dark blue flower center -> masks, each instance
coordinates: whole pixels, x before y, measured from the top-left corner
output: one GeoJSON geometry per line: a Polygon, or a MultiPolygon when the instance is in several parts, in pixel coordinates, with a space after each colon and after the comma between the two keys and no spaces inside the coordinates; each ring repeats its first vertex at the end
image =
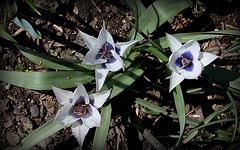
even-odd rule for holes
{"type": "Polygon", "coordinates": [[[189,51],[186,52],[181,55],[181,56],[176,59],[175,63],[179,68],[178,67],[179,71],[181,69],[183,69],[187,71],[192,71],[194,66],[192,62],[193,60],[193,56],[191,52],[189,51]]]}
{"type": "Polygon", "coordinates": [[[112,63],[116,61],[116,60],[113,56],[111,50],[114,50],[113,46],[108,42],[106,42],[106,43],[102,45],[102,46],[98,52],[96,56],[96,60],[99,59],[106,59],[107,61],[107,63],[112,63]]]}

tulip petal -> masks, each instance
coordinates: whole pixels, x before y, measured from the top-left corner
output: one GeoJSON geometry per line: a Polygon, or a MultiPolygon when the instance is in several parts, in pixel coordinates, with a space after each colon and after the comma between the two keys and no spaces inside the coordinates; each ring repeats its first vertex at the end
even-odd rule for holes
{"type": "Polygon", "coordinates": [[[87,133],[88,133],[89,129],[89,128],[84,125],[82,121],[83,120],[79,120],[75,122],[74,122],[71,128],[72,132],[74,136],[77,140],[80,146],[81,148],[83,144],[83,143],[87,133]]]}
{"type": "Polygon", "coordinates": [[[208,52],[200,52],[199,58],[201,63],[202,63],[204,67],[206,66],[219,57],[219,56],[213,54],[208,52]]]}
{"type": "Polygon", "coordinates": [[[109,71],[108,69],[102,67],[102,65],[100,65],[95,69],[95,73],[96,87],[96,91],[99,91],[102,87],[109,71]]]}
{"type": "Polygon", "coordinates": [[[114,48],[115,48],[113,39],[110,33],[103,27],[101,30],[97,39],[97,42],[99,46],[100,47],[106,43],[106,42],[110,43],[113,47],[114,48]]]}
{"type": "Polygon", "coordinates": [[[54,93],[57,99],[58,103],[63,104],[61,105],[66,105],[71,103],[72,101],[73,96],[73,92],[66,90],[65,90],[52,86],[53,90],[54,93]]]}
{"type": "Polygon", "coordinates": [[[79,34],[83,39],[89,49],[92,49],[96,44],[97,46],[97,39],[94,37],[87,34],[83,32],[78,29],[77,28],[78,32],[78,36],[79,34]]]}
{"type": "Polygon", "coordinates": [[[85,126],[89,128],[95,127],[99,127],[100,125],[101,120],[101,116],[97,109],[98,108],[93,107],[90,103],[87,111],[88,112],[83,118],[82,116],[82,120],[85,126]]]}
{"type": "Polygon", "coordinates": [[[136,43],[138,40],[130,40],[132,41],[124,42],[120,42],[115,44],[116,49],[117,53],[121,56],[123,56],[127,48],[132,45],[136,43]]]}
{"type": "Polygon", "coordinates": [[[169,92],[172,92],[170,91],[174,88],[184,80],[184,77],[181,75],[173,71],[171,75],[170,80],[169,92]]]}
{"type": "Polygon", "coordinates": [[[78,83],[74,83],[78,85],[78,86],[75,90],[73,96],[73,103],[74,105],[77,100],[79,102],[77,103],[88,104],[89,104],[89,99],[88,94],[84,86],[82,85],[84,84],[78,83]],[[85,102],[80,102],[83,100],[85,102]]]}
{"type": "Polygon", "coordinates": [[[193,56],[193,60],[192,61],[198,60],[200,51],[200,47],[199,43],[195,40],[191,40],[187,42],[178,50],[180,54],[182,54],[188,51],[190,51],[193,56]]]}
{"type": "Polygon", "coordinates": [[[176,65],[176,60],[181,56],[179,52],[180,51],[176,51],[170,55],[168,65],[169,63],[170,68],[174,71],[179,72],[181,69],[180,70],[177,64],[176,65]]]}
{"type": "Polygon", "coordinates": [[[114,61],[110,62],[109,62],[105,64],[108,70],[114,72],[115,72],[121,69],[121,67],[124,71],[124,63],[122,59],[120,57],[116,52],[116,51],[113,50],[111,51],[114,58],[114,61]]]}
{"type": "Polygon", "coordinates": [[[94,46],[93,48],[89,50],[85,56],[83,61],[82,64],[82,65],[84,64],[93,66],[94,65],[104,63],[108,61],[105,59],[98,59],[96,58],[98,51],[99,53],[100,48],[98,46],[94,46]]]}
{"type": "Polygon", "coordinates": [[[74,117],[74,116],[73,112],[70,111],[73,105],[72,104],[68,104],[66,105],[65,105],[58,111],[56,115],[55,120],[56,121],[61,124],[65,126],[70,124],[80,119],[81,118],[74,117]]]}
{"type": "Polygon", "coordinates": [[[197,79],[200,75],[202,71],[202,63],[201,65],[200,61],[197,60],[197,61],[192,62],[193,68],[191,71],[187,71],[183,69],[182,68],[183,72],[181,74],[184,78],[189,79],[197,79]]]}
{"type": "Polygon", "coordinates": [[[166,38],[168,42],[170,49],[172,53],[178,50],[182,45],[180,41],[178,40],[173,36],[167,33],[166,34],[166,38]]]}
{"type": "Polygon", "coordinates": [[[110,90],[105,91],[101,93],[97,93],[91,94],[89,95],[90,101],[90,105],[91,103],[94,107],[98,108],[101,107],[109,96],[111,92],[111,88],[110,90]]]}

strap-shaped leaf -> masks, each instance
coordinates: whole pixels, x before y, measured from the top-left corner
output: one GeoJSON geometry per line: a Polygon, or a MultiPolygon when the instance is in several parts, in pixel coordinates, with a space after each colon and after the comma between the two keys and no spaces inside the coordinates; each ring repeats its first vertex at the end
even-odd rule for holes
{"type": "Polygon", "coordinates": [[[22,72],[8,71],[0,70],[0,80],[10,83],[14,85],[26,88],[37,90],[50,90],[52,89],[51,85],[53,85],[60,88],[69,88],[76,87],[76,84],[73,84],[79,82],[84,84],[93,80],[94,78],[94,72],[90,72],[72,71],[52,72],[22,72]]]}
{"type": "Polygon", "coordinates": [[[54,118],[52,119],[40,127],[38,128],[22,140],[20,145],[15,147],[10,147],[5,150],[26,150],[30,148],[46,138],[56,132],[63,128],[64,128],[64,126],[56,122],[54,124],[54,118]]]}
{"type": "Polygon", "coordinates": [[[184,132],[186,119],[185,116],[185,106],[183,97],[182,92],[180,85],[180,84],[173,89],[173,94],[176,108],[178,116],[179,116],[180,131],[180,135],[178,140],[176,144],[176,147],[179,147],[182,141],[183,136],[184,132]]]}
{"type": "Polygon", "coordinates": [[[12,42],[17,43],[17,41],[9,34],[8,34],[4,28],[4,27],[1,23],[0,26],[0,36],[6,39],[7,40],[11,41],[12,42]]]}
{"type": "MultiPolygon", "coordinates": [[[[137,97],[135,102],[151,110],[156,112],[161,113],[164,115],[168,116],[175,119],[178,118],[178,114],[177,114],[174,112],[170,112],[164,108],[160,106],[158,106],[154,104],[148,102],[142,99],[138,98],[137,97]]],[[[190,125],[195,126],[199,125],[200,121],[189,117],[186,117],[186,123],[190,125]]]]}
{"type": "Polygon", "coordinates": [[[215,65],[209,65],[204,68],[203,73],[205,75],[212,81],[216,83],[221,85],[231,91],[239,95],[240,95],[240,74],[236,72],[232,71],[219,67],[215,65]]]}
{"type": "Polygon", "coordinates": [[[26,1],[31,8],[37,13],[41,16],[41,14],[37,9],[33,2],[31,1],[33,0],[26,0],[26,1]]]}
{"type": "Polygon", "coordinates": [[[27,49],[23,47],[16,44],[15,45],[20,52],[26,57],[33,62],[42,66],[49,68],[61,70],[80,70],[84,71],[89,70],[93,70],[97,67],[95,66],[85,66],[87,65],[80,66],[80,65],[82,61],[78,60],[74,60],[58,58],[51,56],[44,55],[27,49]]]}
{"type": "MultiPolygon", "coordinates": [[[[191,6],[192,4],[193,3],[189,0],[157,0],[146,9],[140,17],[139,20],[139,28],[147,35],[152,33],[153,32],[165,22],[173,16],[186,8],[191,6]]],[[[138,33],[136,39],[141,40],[144,38],[139,34],[138,33]]],[[[135,31],[131,31],[129,37],[133,38],[134,32],[135,31]]]]}
{"type": "MultiPolygon", "coordinates": [[[[112,93],[111,91],[110,99],[114,97],[120,93],[134,82],[138,77],[142,75],[142,74],[146,68],[146,66],[142,63],[139,64],[123,72],[116,75],[107,82],[103,87],[101,91],[103,91],[112,88],[112,93]]],[[[112,109],[110,104],[104,106],[101,112],[101,119],[102,117],[101,123],[102,127],[97,127],[95,132],[93,144],[93,150],[100,150],[104,149],[104,146],[106,139],[109,127],[110,120],[112,109]]]]}

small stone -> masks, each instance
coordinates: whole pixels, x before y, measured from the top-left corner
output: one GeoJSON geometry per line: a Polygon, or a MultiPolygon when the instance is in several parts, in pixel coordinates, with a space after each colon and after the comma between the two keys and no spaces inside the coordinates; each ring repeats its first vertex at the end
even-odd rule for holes
{"type": "Polygon", "coordinates": [[[12,120],[9,118],[8,120],[4,125],[5,128],[8,128],[12,126],[13,124],[12,120]]]}
{"type": "Polygon", "coordinates": [[[39,113],[39,109],[38,109],[37,105],[33,105],[30,109],[31,115],[33,117],[38,117],[39,113]]]}
{"type": "Polygon", "coordinates": [[[31,121],[29,120],[23,123],[23,128],[25,131],[30,130],[33,128],[33,125],[31,121]]]}
{"type": "Polygon", "coordinates": [[[20,139],[20,136],[19,138],[18,134],[7,132],[7,136],[6,137],[9,144],[9,145],[14,146],[15,146],[19,143],[20,139]]]}

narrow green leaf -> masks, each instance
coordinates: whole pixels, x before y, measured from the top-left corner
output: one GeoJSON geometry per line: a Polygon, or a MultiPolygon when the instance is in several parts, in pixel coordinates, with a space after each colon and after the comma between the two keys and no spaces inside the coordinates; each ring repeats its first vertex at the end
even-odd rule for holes
{"type": "Polygon", "coordinates": [[[0,36],[6,39],[7,40],[11,41],[12,42],[16,43],[18,42],[13,39],[15,38],[11,38],[13,37],[5,31],[7,30],[5,30],[3,25],[1,23],[0,26],[0,36]]]}
{"type": "Polygon", "coordinates": [[[58,131],[65,127],[64,126],[56,122],[54,124],[54,118],[52,119],[43,125],[41,126],[31,133],[26,137],[24,138],[19,146],[6,148],[6,150],[25,150],[29,149],[41,141],[58,131]]]}
{"type": "Polygon", "coordinates": [[[37,13],[41,16],[41,14],[37,9],[33,2],[31,1],[33,0],[26,0],[26,1],[31,8],[37,13]]]}
{"type": "Polygon", "coordinates": [[[7,21],[8,11],[9,4],[9,0],[6,0],[4,12],[4,16],[3,27],[6,28],[7,21]]]}
{"type": "Polygon", "coordinates": [[[30,23],[24,19],[21,20],[22,24],[26,30],[28,33],[29,31],[29,35],[30,34],[32,38],[37,39],[41,39],[42,38],[40,33],[39,35],[36,31],[35,31],[30,23]]]}
{"type": "MultiPolygon", "coordinates": [[[[198,127],[204,125],[208,124],[210,121],[218,115],[219,115],[231,107],[232,107],[232,103],[230,103],[221,108],[211,114],[206,118],[205,119],[205,120],[198,125],[198,127]]],[[[192,130],[194,131],[190,131],[188,135],[183,141],[184,144],[191,140],[199,131],[200,130],[192,130]]]]}
{"type": "Polygon", "coordinates": [[[22,25],[22,23],[17,16],[13,19],[13,21],[14,23],[26,31],[25,27],[22,25]]]}
{"type": "MultiPolygon", "coordinates": [[[[146,9],[140,17],[139,20],[139,28],[147,35],[152,33],[153,32],[165,22],[170,18],[181,11],[188,7],[192,6],[192,2],[189,0],[180,0],[182,1],[176,0],[157,0],[146,9]]],[[[136,38],[137,39],[142,40],[143,38],[139,33],[136,38]]],[[[133,38],[132,36],[134,32],[135,31],[131,31],[130,35],[128,36],[133,38]]]]}
{"type": "Polygon", "coordinates": [[[173,89],[173,93],[176,109],[179,117],[180,131],[180,135],[178,140],[175,146],[178,147],[179,147],[182,141],[183,136],[184,132],[186,119],[185,116],[185,106],[183,97],[182,92],[180,85],[177,85],[179,86],[175,86],[177,87],[173,89]]]}
{"type": "Polygon", "coordinates": [[[230,92],[228,91],[226,92],[233,106],[234,113],[235,119],[235,125],[233,134],[232,138],[232,142],[231,140],[232,143],[236,135],[238,126],[238,113],[237,108],[235,104],[234,100],[230,92]]]}
{"type": "Polygon", "coordinates": [[[219,67],[215,65],[209,65],[204,68],[203,73],[205,75],[212,81],[216,83],[221,85],[231,91],[239,95],[240,95],[240,74],[236,72],[232,71],[219,67]]]}
{"type": "Polygon", "coordinates": [[[130,9],[135,15],[137,13],[135,12],[138,11],[139,16],[141,16],[146,9],[145,7],[140,0],[125,0],[126,3],[130,9]],[[139,10],[137,10],[136,9],[135,2],[137,5],[137,9],[139,10]]]}
{"type": "Polygon", "coordinates": [[[20,21],[17,16],[13,19],[13,20],[15,24],[16,24],[23,29],[28,32],[30,33],[28,34],[30,34],[32,38],[37,39],[41,39],[42,38],[40,33],[39,35],[33,28],[31,24],[24,19],[23,19],[20,21]]]}
{"type": "Polygon", "coordinates": [[[82,61],[78,60],[74,60],[64,59],[54,57],[41,54],[27,49],[19,45],[15,44],[15,45],[20,52],[26,57],[33,62],[39,65],[49,68],[61,70],[80,70],[82,71],[93,70],[97,67],[95,66],[85,66],[87,65],[80,66],[80,65],[82,61]]]}
{"type": "MultiPolygon", "coordinates": [[[[174,37],[178,39],[181,43],[184,43],[190,40],[194,39],[198,41],[211,38],[216,37],[227,35],[240,35],[240,31],[238,30],[221,30],[219,31],[213,31],[203,32],[199,32],[185,33],[173,34],[174,37]]],[[[160,43],[160,45],[162,46],[163,50],[164,48],[168,48],[169,46],[167,42],[166,37],[162,37],[153,41],[157,42],[155,43],[160,43]]]]}
{"type": "MultiPolygon", "coordinates": [[[[112,88],[112,91],[110,96],[109,99],[111,99],[120,93],[129,86],[140,76],[141,76],[146,68],[146,66],[142,63],[140,63],[127,70],[112,77],[103,87],[101,91],[103,91],[112,88]]],[[[108,104],[108,101],[103,108],[101,114],[102,119],[101,122],[102,127],[99,127],[96,129],[94,138],[92,150],[100,150],[104,149],[104,146],[106,139],[109,127],[110,120],[112,108],[111,109],[111,104],[108,104]]]]}
{"type": "Polygon", "coordinates": [[[37,90],[50,90],[52,89],[51,85],[53,85],[60,88],[69,88],[76,87],[76,84],[73,84],[79,82],[84,84],[93,80],[94,78],[94,73],[92,72],[71,71],[53,72],[22,72],[8,71],[0,70],[0,80],[7,82],[14,85],[26,88],[37,90]]]}
{"type": "Polygon", "coordinates": [[[228,48],[225,52],[226,53],[236,50],[240,50],[240,42],[238,42],[234,44],[228,48]]]}
{"type": "MultiPolygon", "coordinates": [[[[153,104],[139,98],[138,99],[137,97],[135,102],[142,106],[143,106],[147,108],[156,112],[158,112],[170,117],[176,119],[178,118],[178,115],[174,112],[170,112],[164,108],[153,104]]],[[[186,123],[190,125],[195,126],[199,125],[200,121],[189,117],[186,117],[186,123]]]]}

